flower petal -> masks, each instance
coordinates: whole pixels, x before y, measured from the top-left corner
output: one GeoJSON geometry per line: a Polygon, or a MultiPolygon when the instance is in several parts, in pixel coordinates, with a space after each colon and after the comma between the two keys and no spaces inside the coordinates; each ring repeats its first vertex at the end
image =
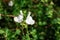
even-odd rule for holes
{"type": "Polygon", "coordinates": [[[27,16],[26,23],[29,25],[33,25],[35,22],[30,15],[28,18],[27,16]]]}
{"type": "Polygon", "coordinates": [[[7,4],[10,6],[13,6],[13,1],[11,1],[7,4]]]}
{"type": "Polygon", "coordinates": [[[19,23],[18,18],[16,17],[14,17],[14,21],[19,23]]]}

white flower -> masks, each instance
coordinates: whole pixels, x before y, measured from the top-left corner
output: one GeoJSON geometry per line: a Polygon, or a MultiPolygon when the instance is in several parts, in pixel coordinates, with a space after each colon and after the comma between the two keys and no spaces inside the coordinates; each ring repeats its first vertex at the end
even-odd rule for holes
{"type": "Polygon", "coordinates": [[[11,1],[7,4],[10,6],[13,6],[13,1],[11,1]]]}
{"type": "Polygon", "coordinates": [[[30,15],[31,13],[30,11],[27,17],[26,22],[28,25],[33,25],[35,22],[30,15]]]}
{"type": "Polygon", "coordinates": [[[20,15],[16,17],[14,17],[14,21],[19,23],[23,21],[23,14],[21,9],[20,11],[20,15]]]}

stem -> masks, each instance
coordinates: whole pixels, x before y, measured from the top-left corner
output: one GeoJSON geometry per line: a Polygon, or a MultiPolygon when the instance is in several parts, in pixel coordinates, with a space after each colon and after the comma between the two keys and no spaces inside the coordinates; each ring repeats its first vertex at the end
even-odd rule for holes
{"type": "MultiPolygon", "coordinates": [[[[13,15],[7,15],[5,16],[12,17],[16,17],[13,15]]],[[[0,14],[0,16],[4,16],[6,15],[0,14]]]]}

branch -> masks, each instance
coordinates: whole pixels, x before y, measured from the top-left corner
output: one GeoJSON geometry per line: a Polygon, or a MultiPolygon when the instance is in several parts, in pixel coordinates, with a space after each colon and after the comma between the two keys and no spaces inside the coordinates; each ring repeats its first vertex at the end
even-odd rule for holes
{"type": "MultiPolygon", "coordinates": [[[[16,17],[13,15],[6,15],[0,14],[0,16],[4,16],[11,17],[16,17]]],[[[60,18],[60,15],[58,15],[57,11],[53,9],[53,10],[60,18]]]]}
{"type": "Polygon", "coordinates": [[[10,17],[14,17],[16,16],[10,15],[6,15],[0,14],[0,16],[6,16],[10,17]]]}

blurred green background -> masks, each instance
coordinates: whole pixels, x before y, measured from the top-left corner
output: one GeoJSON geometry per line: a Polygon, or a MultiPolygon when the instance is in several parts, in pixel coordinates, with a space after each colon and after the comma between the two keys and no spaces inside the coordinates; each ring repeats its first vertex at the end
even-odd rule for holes
{"type": "Polygon", "coordinates": [[[59,3],[60,1],[58,0],[0,0],[0,15],[1,13],[0,18],[0,40],[60,40],[60,4],[59,3]],[[30,12],[31,10],[31,15],[34,20],[35,20],[35,24],[33,25],[27,25],[25,22],[19,23],[14,22],[14,21],[13,16],[19,16],[17,15],[19,15],[19,11],[22,10],[23,11],[24,19],[25,20],[27,16],[29,10],[30,12]],[[10,6],[8,5],[9,1],[12,1],[13,2],[13,6],[10,6]],[[14,15],[12,16],[8,16],[10,15],[14,15]]]}

